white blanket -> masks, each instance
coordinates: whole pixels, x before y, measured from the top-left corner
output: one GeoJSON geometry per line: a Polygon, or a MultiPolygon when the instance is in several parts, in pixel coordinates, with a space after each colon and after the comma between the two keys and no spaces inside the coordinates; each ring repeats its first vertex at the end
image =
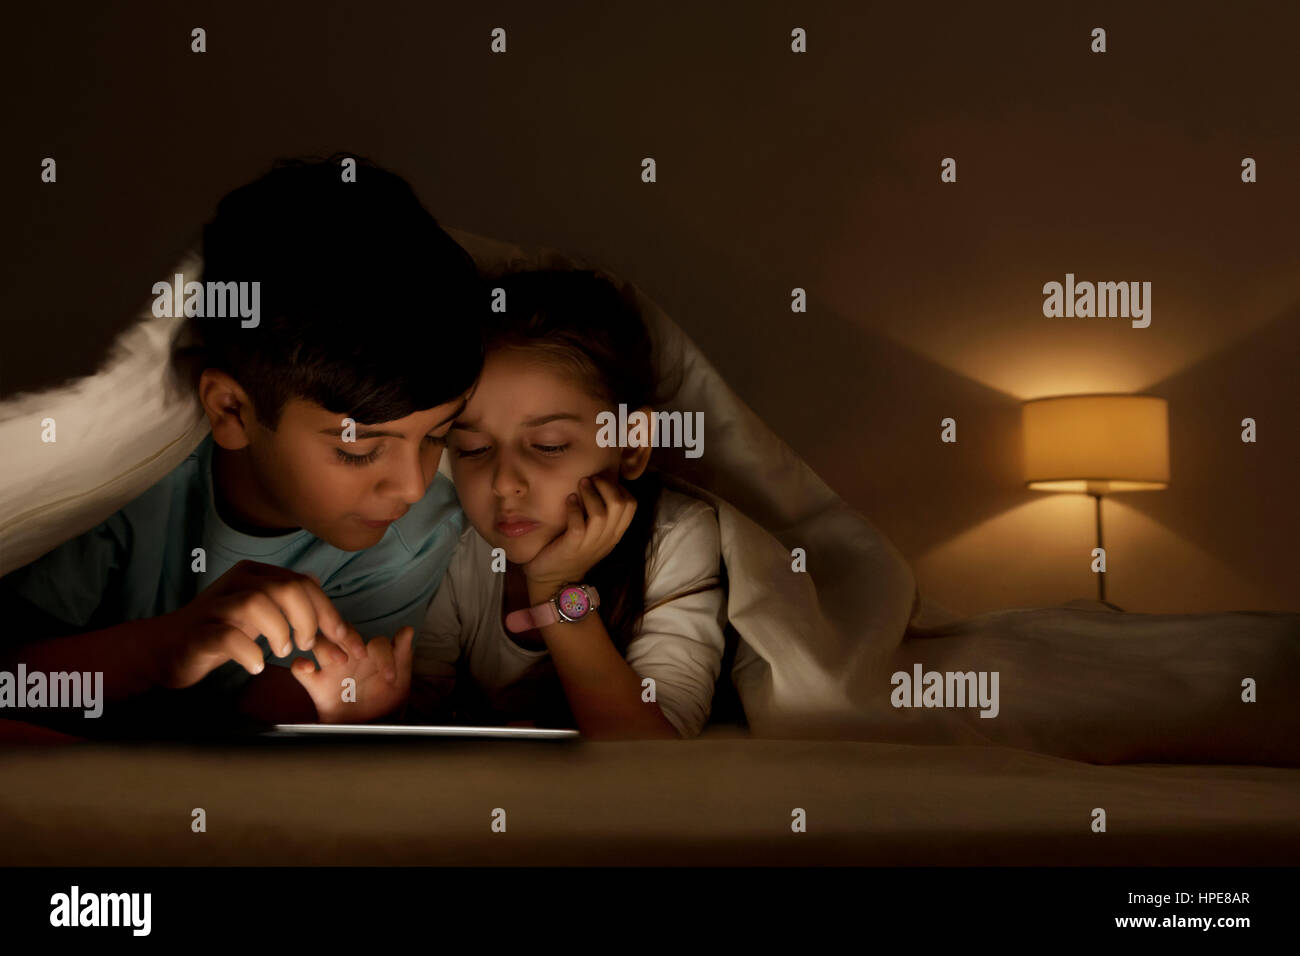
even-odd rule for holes
{"type": "MultiPolygon", "coordinates": [[[[837,736],[916,743],[996,743],[1097,762],[1155,760],[1300,764],[1300,614],[1143,615],[1061,608],[1010,610],[963,620],[922,600],[907,562],[868,520],[847,505],[735,395],[677,324],[637,290],[662,365],[682,368],[682,386],[663,408],[704,414],[704,456],[696,460],[657,452],[656,461],[677,488],[710,500],[717,509],[729,586],[728,618],[741,639],[731,675],[754,735],[775,737],[837,736]],[[998,712],[987,719],[974,707],[896,707],[892,674],[922,672],[998,672],[998,712]],[[1243,702],[1243,680],[1257,684],[1258,702],[1243,702]],[[807,572],[793,570],[795,548],[803,551],[807,572]]],[[[60,388],[0,402],[0,442],[9,452],[0,493],[0,574],[6,573],[97,524],[175,467],[207,433],[206,419],[169,373],[169,352],[179,319],[153,317],[146,309],[96,376],[60,388]],[[42,443],[42,421],[56,420],[58,442],[42,443]]],[[[449,229],[489,275],[520,267],[585,265],[550,250],[534,252],[449,229]]],[[[202,260],[193,253],[175,270],[197,279],[202,260]]]]}

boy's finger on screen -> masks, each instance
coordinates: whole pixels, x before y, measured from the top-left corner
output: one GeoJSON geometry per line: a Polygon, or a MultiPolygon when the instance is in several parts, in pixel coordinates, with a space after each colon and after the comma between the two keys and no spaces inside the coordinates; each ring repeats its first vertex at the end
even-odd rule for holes
{"type": "Polygon", "coordinates": [[[348,626],[339,612],[317,583],[304,579],[303,588],[314,607],[318,630],[327,638],[342,647],[350,655],[364,652],[364,643],[360,640],[359,635],[354,638],[349,634],[348,626]]]}
{"type": "Polygon", "coordinates": [[[311,586],[308,582],[300,580],[288,580],[268,586],[267,592],[284,618],[292,629],[292,640],[299,650],[311,650],[315,644],[318,625],[318,616],[309,591],[311,586]]]}
{"type": "Polygon", "coordinates": [[[274,602],[262,591],[250,591],[226,598],[216,610],[223,626],[237,629],[254,643],[259,635],[265,636],[269,644],[279,656],[286,656],[293,650],[289,634],[290,625],[274,602]]]}
{"type": "Polygon", "coordinates": [[[227,627],[224,632],[220,642],[220,647],[230,658],[236,661],[251,674],[261,673],[266,668],[262,648],[242,630],[235,627],[227,627]]]}
{"type": "MultiPolygon", "coordinates": [[[[278,656],[284,656],[292,650],[293,644],[292,630],[293,623],[280,601],[265,591],[254,591],[247,594],[243,603],[243,611],[247,622],[262,635],[266,637],[272,648],[280,647],[284,650],[278,656]]],[[[248,626],[242,628],[247,632],[248,626]]]]}

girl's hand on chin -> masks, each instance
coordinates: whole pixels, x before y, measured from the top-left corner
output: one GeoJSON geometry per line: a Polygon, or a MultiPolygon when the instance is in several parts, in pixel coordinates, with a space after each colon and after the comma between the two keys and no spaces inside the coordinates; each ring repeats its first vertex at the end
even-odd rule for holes
{"type": "Polygon", "coordinates": [[[523,566],[523,572],[529,583],[540,588],[554,590],[567,583],[581,583],[591,568],[612,551],[629,526],[636,510],[637,500],[619,483],[597,475],[579,482],[579,495],[571,495],[568,500],[568,526],[566,531],[551,541],[530,561],[523,566]]]}

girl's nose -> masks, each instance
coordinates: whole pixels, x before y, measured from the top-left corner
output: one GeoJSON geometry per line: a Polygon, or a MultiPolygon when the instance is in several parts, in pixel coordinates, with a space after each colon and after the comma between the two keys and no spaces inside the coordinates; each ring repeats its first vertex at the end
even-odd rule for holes
{"type": "Polygon", "coordinates": [[[493,490],[499,497],[516,497],[525,493],[527,489],[527,483],[513,456],[506,454],[498,454],[493,475],[493,490]]]}

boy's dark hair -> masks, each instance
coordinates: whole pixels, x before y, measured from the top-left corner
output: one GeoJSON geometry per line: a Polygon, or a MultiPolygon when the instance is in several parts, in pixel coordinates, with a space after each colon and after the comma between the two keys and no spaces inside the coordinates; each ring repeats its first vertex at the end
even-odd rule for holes
{"type": "Polygon", "coordinates": [[[203,232],[204,282],[260,282],[260,324],[244,328],[239,318],[193,318],[176,354],[181,373],[195,387],[203,368],[218,368],[230,374],[249,395],[259,421],[271,430],[278,428],[286,401],[299,397],[366,424],[395,420],[449,402],[467,391],[481,372],[483,353],[477,318],[482,314],[478,271],[470,255],[446,234],[401,177],[353,154],[336,154],[326,159],[279,160],[265,176],[224,196],[203,232]],[[341,161],[357,159],[355,182],[343,182],[341,161]]]}
{"type": "MultiPolygon", "coordinates": [[[[548,269],[511,273],[485,283],[505,290],[505,312],[489,314],[483,333],[487,352],[500,348],[523,348],[552,362],[562,374],[571,374],[578,385],[614,410],[626,403],[629,413],[641,407],[662,405],[674,388],[657,377],[651,337],[630,293],[619,291],[611,282],[594,271],[548,269]]],[[[602,619],[619,653],[624,652],[644,611],[646,565],[662,483],[659,472],[649,466],[640,478],[621,482],[638,501],[634,519],[615,548],[590,571],[588,578],[600,594],[602,619]]]]}

